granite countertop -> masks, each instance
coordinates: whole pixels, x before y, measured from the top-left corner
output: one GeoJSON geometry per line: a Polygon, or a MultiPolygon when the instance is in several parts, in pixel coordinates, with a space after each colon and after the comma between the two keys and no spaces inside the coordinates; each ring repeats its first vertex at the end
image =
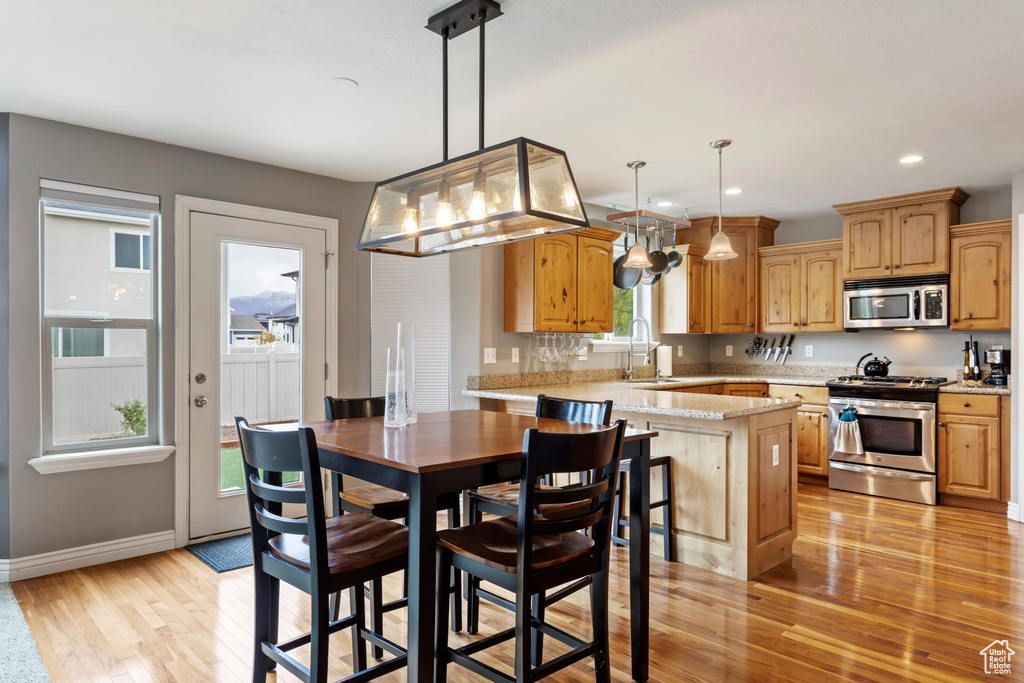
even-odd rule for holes
{"type": "Polygon", "coordinates": [[[825,383],[832,377],[799,376],[801,375],[783,376],[736,375],[718,375],[712,376],[688,375],[683,377],[670,377],[671,382],[651,380],[650,385],[639,381],[632,383],[631,386],[656,386],[660,389],[672,389],[708,385],[741,383],[752,384],[762,383],[766,384],[785,385],[812,386],[825,387],[825,383]]]}
{"type": "MultiPolygon", "coordinates": [[[[524,402],[536,402],[537,394],[549,394],[560,398],[584,400],[612,400],[617,412],[660,415],[709,420],[725,420],[798,407],[802,402],[794,399],[755,398],[674,392],[662,389],[712,383],[711,380],[728,381],[721,378],[702,378],[698,381],[688,377],[678,383],[644,384],[630,384],[623,381],[582,383],[483,390],[465,390],[463,394],[471,397],[524,402]]],[[[744,381],[758,381],[744,378],[744,381]]]]}
{"type": "Polygon", "coordinates": [[[976,385],[959,382],[940,387],[940,393],[957,393],[970,394],[993,395],[1011,395],[1011,390],[1009,386],[983,385],[985,384],[976,385]]]}

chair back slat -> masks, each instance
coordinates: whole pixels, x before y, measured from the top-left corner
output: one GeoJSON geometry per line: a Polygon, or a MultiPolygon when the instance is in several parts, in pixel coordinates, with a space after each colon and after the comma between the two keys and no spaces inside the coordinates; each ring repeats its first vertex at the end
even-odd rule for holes
{"type": "Polygon", "coordinates": [[[262,505],[256,504],[253,508],[261,526],[278,534],[287,534],[306,535],[307,531],[307,522],[304,520],[296,520],[278,515],[268,511],[262,505]]]}
{"type": "Polygon", "coordinates": [[[598,497],[608,489],[610,485],[606,479],[593,483],[554,489],[539,489],[534,492],[534,502],[535,506],[554,505],[579,502],[598,497]]]}
{"type": "Polygon", "coordinates": [[[603,401],[584,401],[554,398],[539,394],[537,400],[535,416],[541,418],[554,418],[576,423],[597,424],[605,426],[610,426],[613,402],[609,400],[603,401]]]}
{"type": "Polygon", "coordinates": [[[337,398],[329,396],[324,396],[326,420],[378,417],[384,416],[385,411],[385,397],[353,398],[337,398]]]}
{"type": "MultiPolygon", "coordinates": [[[[268,472],[279,473],[302,471],[302,462],[296,446],[296,434],[295,430],[277,431],[265,430],[251,427],[245,421],[245,429],[238,428],[240,446],[243,454],[243,460],[254,468],[268,472]]],[[[240,418],[236,417],[236,427],[240,418]]]]}
{"type": "Polygon", "coordinates": [[[260,499],[277,503],[300,504],[305,504],[305,491],[301,488],[290,488],[261,481],[258,476],[254,475],[248,478],[253,491],[260,499]]]}

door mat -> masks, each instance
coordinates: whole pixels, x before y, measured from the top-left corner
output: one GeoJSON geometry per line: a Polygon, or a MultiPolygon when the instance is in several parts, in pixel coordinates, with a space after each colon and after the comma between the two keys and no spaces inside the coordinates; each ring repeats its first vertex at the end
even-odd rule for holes
{"type": "Polygon", "coordinates": [[[0,669],[0,683],[49,683],[51,680],[44,666],[32,635],[9,583],[0,583],[0,662],[4,663],[0,669]]]}
{"type": "Polygon", "coordinates": [[[252,543],[250,534],[245,534],[186,546],[187,550],[217,573],[221,573],[253,565],[252,552],[252,543]]]}

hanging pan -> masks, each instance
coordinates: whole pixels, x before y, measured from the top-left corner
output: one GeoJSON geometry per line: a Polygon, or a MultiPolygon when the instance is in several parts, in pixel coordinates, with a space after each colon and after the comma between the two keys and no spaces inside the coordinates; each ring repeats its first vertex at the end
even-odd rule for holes
{"type": "Polygon", "coordinates": [[[640,280],[642,274],[640,269],[626,267],[624,263],[627,257],[629,251],[628,242],[628,232],[624,241],[625,252],[614,261],[613,268],[613,283],[615,287],[621,290],[628,290],[634,288],[640,280]]]}

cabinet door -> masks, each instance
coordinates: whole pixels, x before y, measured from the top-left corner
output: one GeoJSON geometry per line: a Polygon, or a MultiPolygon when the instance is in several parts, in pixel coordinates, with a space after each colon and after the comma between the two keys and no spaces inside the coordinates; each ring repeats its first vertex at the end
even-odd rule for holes
{"type": "Polygon", "coordinates": [[[767,384],[749,383],[743,383],[741,384],[733,384],[723,385],[722,395],[753,397],[768,397],[767,384]]]}
{"type": "Polygon", "coordinates": [[[892,211],[887,209],[850,214],[843,217],[843,262],[845,279],[853,279],[891,276],[893,260],[892,249],[892,211]]]}
{"type": "Polygon", "coordinates": [[[578,263],[577,288],[577,310],[579,322],[576,329],[580,332],[612,332],[613,297],[613,268],[612,243],[589,237],[578,236],[577,255],[578,263]]]}
{"type": "Polygon", "coordinates": [[[790,253],[770,256],[761,256],[760,261],[760,303],[761,307],[760,332],[795,333],[800,323],[801,298],[800,258],[790,253]]]}
{"type": "Polygon", "coordinates": [[[710,263],[697,256],[688,256],[687,260],[688,306],[687,319],[688,331],[694,333],[704,333],[710,331],[711,319],[711,272],[710,263]]]}
{"type": "Polygon", "coordinates": [[[892,246],[893,276],[903,276],[942,273],[949,273],[949,228],[948,201],[937,201],[899,207],[893,211],[892,246]]]}
{"type": "Polygon", "coordinates": [[[798,460],[797,465],[798,471],[810,474],[821,475],[828,475],[827,442],[827,412],[825,407],[804,405],[797,411],[798,447],[797,454],[798,460]]]}
{"type": "Polygon", "coordinates": [[[950,324],[952,330],[1009,330],[1011,322],[1011,234],[1007,233],[954,237],[951,241],[950,324]]]}
{"type": "Polygon", "coordinates": [[[570,234],[535,239],[534,262],[534,297],[535,332],[575,332],[577,328],[577,236],[570,234]]]}
{"type": "Polygon", "coordinates": [[[712,267],[712,333],[749,333],[755,331],[758,316],[757,305],[757,256],[756,231],[751,228],[727,228],[723,231],[729,236],[732,248],[738,254],[737,258],[721,261],[714,261],[712,267]]]}
{"type": "Polygon", "coordinates": [[[659,282],[659,331],[664,334],[705,333],[709,331],[710,309],[710,266],[700,257],[692,255],[683,256],[683,263],[677,268],[663,275],[659,282]]]}
{"type": "Polygon", "coordinates": [[[800,332],[843,332],[843,284],[842,255],[840,251],[824,250],[801,255],[799,274],[801,307],[800,314],[800,332]]]}
{"type": "Polygon", "coordinates": [[[992,500],[998,500],[1000,495],[999,466],[999,418],[940,414],[938,433],[938,492],[992,500]]]}

